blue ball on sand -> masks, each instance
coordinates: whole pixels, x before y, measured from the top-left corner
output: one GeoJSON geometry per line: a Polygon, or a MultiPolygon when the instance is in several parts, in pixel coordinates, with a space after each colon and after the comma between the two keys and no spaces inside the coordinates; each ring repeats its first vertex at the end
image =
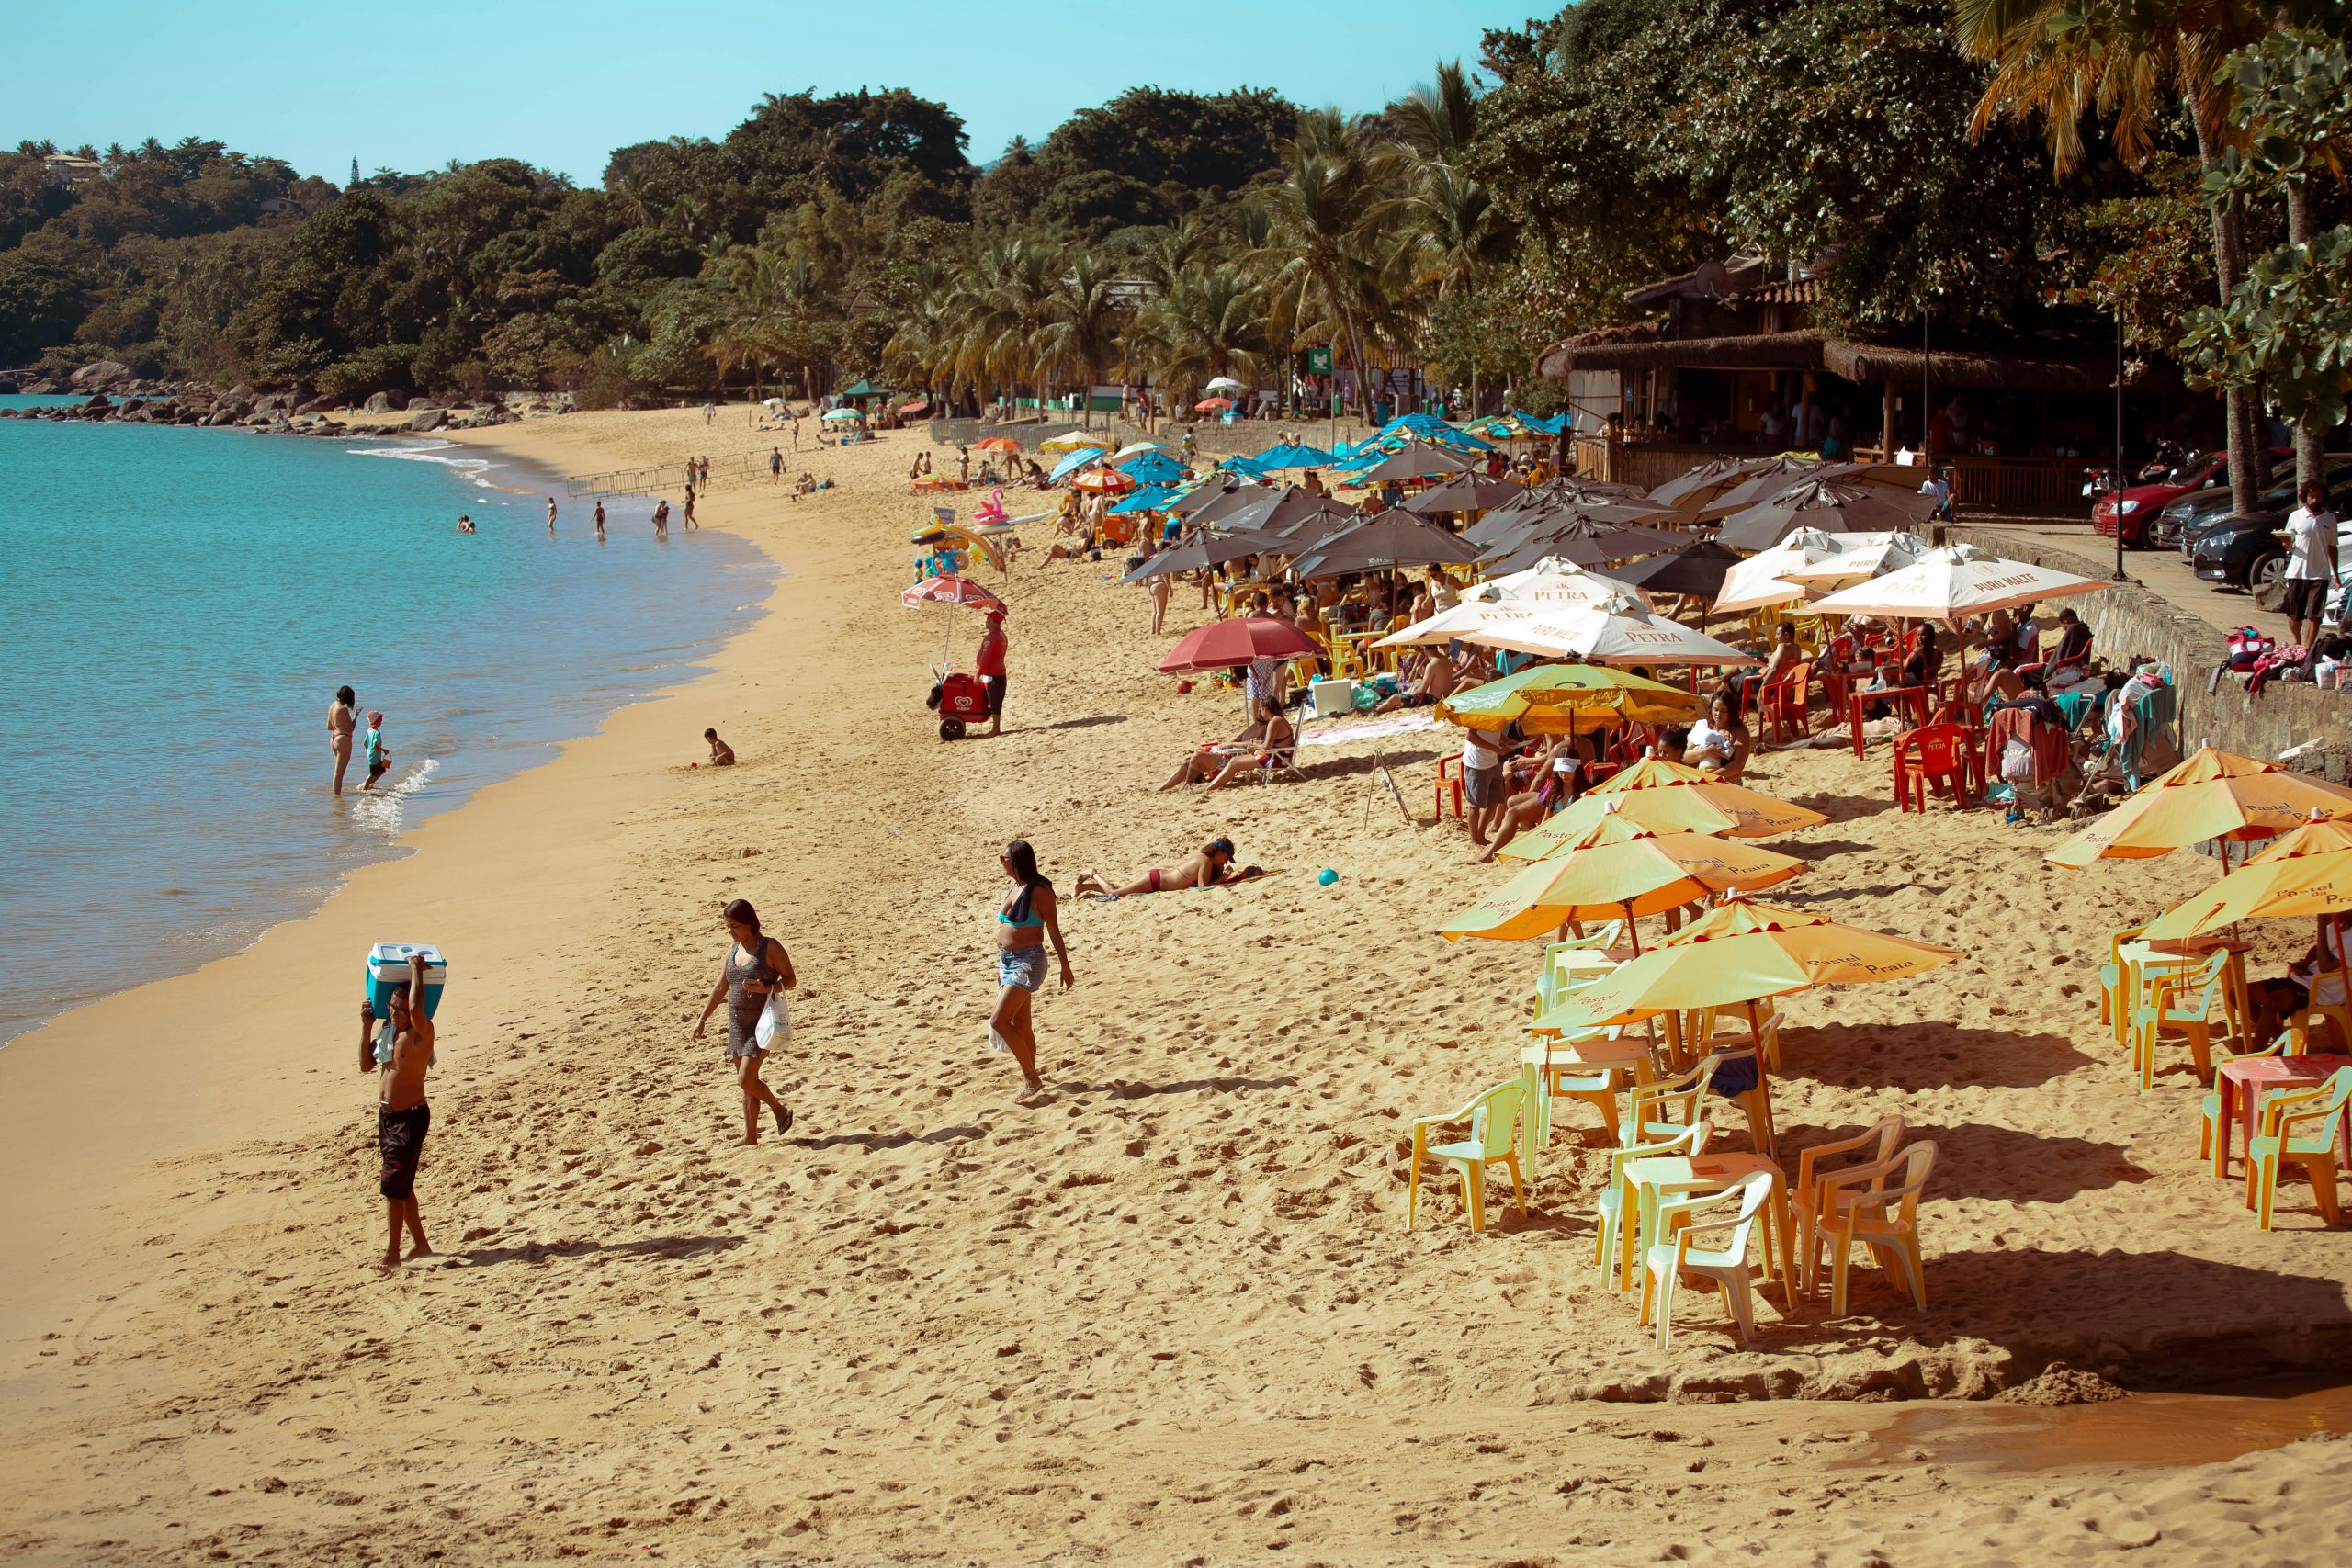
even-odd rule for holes
{"type": "Polygon", "coordinates": [[[1326,867],[1318,873],[1317,879],[1319,885],[1328,886],[1337,883],[1339,874],[1334,869],[1326,867]]]}

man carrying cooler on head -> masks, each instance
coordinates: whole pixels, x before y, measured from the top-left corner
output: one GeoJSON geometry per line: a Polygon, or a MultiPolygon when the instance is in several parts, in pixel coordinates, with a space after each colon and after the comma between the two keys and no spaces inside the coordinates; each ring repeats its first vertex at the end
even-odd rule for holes
{"type": "MultiPolygon", "coordinates": [[[[435,1030],[425,1007],[425,978],[431,961],[418,954],[411,958],[407,988],[393,992],[390,1003],[392,1040],[390,1057],[383,1065],[379,1113],[379,1190],[386,1201],[389,1247],[381,1264],[388,1269],[403,1262],[399,1247],[404,1227],[414,1243],[409,1260],[430,1254],[413,1190],[431,1118],[425,1097],[425,1077],[434,1058],[435,1030]]],[[[365,1002],[361,1009],[360,1071],[375,1072],[379,1065],[374,1043],[377,1020],[365,1002]]]]}

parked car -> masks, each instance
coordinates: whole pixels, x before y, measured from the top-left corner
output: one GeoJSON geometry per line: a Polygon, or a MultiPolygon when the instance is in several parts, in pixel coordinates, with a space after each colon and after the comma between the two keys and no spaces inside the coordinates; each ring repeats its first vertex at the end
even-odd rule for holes
{"type": "MultiPolygon", "coordinates": [[[[2286,570],[2286,545],[2280,531],[2294,503],[2291,478],[2264,492],[2265,509],[2255,513],[2228,515],[2206,528],[2195,542],[2190,563],[2197,577],[2219,586],[2248,589],[2264,608],[2276,608],[2283,596],[2280,585],[2286,570]]],[[[2329,504],[2341,519],[2352,505],[2352,464],[2331,455],[2329,504]]],[[[2339,561],[2352,562],[2352,525],[2339,523],[2337,547],[2339,561]]]]}
{"type": "Polygon", "coordinates": [[[2102,536],[2115,536],[2120,529],[2124,545],[2135,547],[2147,544],[2146,526],[2166,504],[2195,490],[2228,484],[2226,452],[2197,455],[2169,468],[2162,479],[2127,487],[2120,495],[2103,496],[2095,502],[2092,514],[2095,530],[2102,536]]]}
{"type": "Polygon", "coordinates": [[[2227,485],[2211,485],[2189,491],[2165,505],[2146,527],[2147,541],[2152,547],[2178,547],[2185,558],[2189,556],[2195,536],[2210,525],[2229,514],[2232,492],[2227,485]]]}

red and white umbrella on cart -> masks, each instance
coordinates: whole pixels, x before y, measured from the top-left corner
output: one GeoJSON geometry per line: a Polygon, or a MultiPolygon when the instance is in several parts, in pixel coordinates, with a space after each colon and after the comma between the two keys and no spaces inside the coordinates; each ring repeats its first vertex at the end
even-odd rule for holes
{"type": "MultiPolygon", "coordinates": [[[[945,574],[920,581],[900,592],[901,604],[915,609],[930,604],[974,608],[1001,615],[1009,613],[1001,598],[983,584],[956,575],[945,574]]],[[[952,616],[948,617],[943,632],[943,664],[947,660],[952,635],[952,616]]]]}

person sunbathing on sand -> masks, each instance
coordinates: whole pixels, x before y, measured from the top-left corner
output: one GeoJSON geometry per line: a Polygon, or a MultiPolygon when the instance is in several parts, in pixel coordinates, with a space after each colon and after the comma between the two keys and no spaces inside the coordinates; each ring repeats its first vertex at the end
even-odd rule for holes
{"type": "Polygon", "coordinates": [[[1419,675],[1409,690],[1400,691],[1378,703],[1373,712],[1385,714],[1398,709],[1431,706],[1464,686],[1468,679],[1464,666],[1478,657],[1475,649],[1466,649],[1460,662],[1438,652],[1426,656],[1419,675]]]}
{"type": "Polygon", "coordinates": [[[710,761],[713,766],[731,766],[737,762],[736,755],[731,747],[718,737],[715,728],[707,728],[703,735],[710,749],[710,761]]]}
{"type": "Polygon", "coordinates": [[[1073,884],[1074,892],[1112,899],[1147,893],[1216,886],[1227,880],[1245,880],[1256,868],[1231,874],[1235,851],[1230,840],[1220,836],[1190,856],[1172,871],[1154,867],[1125,887],[1114,888],[1097,872],[1091,869],[1081,872],[1073,884]]]}
{"type": "Polygon", "coordinates": [[[1274,752],[1295,739],[1295,729],[1283,714],[1280,702],[1272,696],[1261,697],[1256,705],[1257,718],[1230,742],[1202,747],[1185,760],[1159,788],[1163,792],[1207,778],[1211,789],[1224,786],[1244,770],[1254,767],[1269,767],[1274,752]]]}

